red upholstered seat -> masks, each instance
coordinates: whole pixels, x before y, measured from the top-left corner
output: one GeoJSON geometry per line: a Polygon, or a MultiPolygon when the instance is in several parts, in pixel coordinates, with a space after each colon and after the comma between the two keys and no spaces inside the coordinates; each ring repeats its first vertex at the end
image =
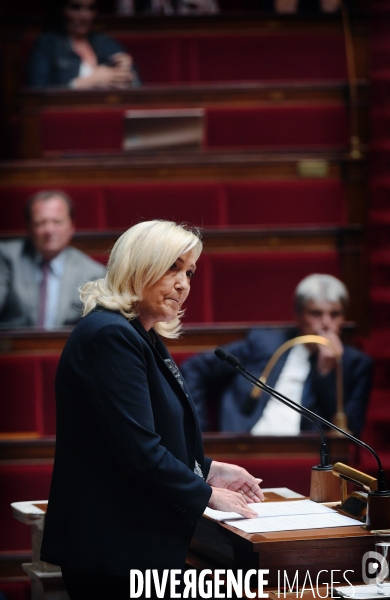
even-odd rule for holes
{"type": "Polygon", "coordinates": [[[247,148],[245,147],[290,148],[294,147],[303,148],[312,146],[319,147],[345,147],[348,143],[348,115],[346,106],[335,104],[326,105],[282,105],[240,109],[224,108],[211,108],[207,110],[206,133],[206,144],[209,148],[226,147],[247,148]]]}
{"type": "Polygon", "coordinates": [[[272,322],[293,320],[293,314],[291,300],[296,285],[305,276],[315,272],[327,273],[340,277],[339,258],[337,252],[260,252],[258,253],[214,254],[207,257],[210,262],[210,279],[212,288],[208,299],[206,292],[205,297],[211,304],[211,321],[224,322],[272,322]]]}
{"type": "Polygon", "coordinates": [[[41,125],[42,147],[43,151],[48,153],[52,152],[103,151],[121,151],[124,132],[124,109],[103,109],[93,110],[89,108],[75,110],[46,110],[41,113],[40,121],[41,125]]]}
{"type": "Polygon", "coordinates": [[[43,435],[54,436],[56,432],[56,411],[55,388],[55,377],[60,355],[48,355],[41,357],[40,362],[42,377],[42,387],[43,431],[43,435]]]}
{"type": "MultiPolygon", "coordinates": [[[[300,33],[276,33],[269,31],[263,34],[248,31],[235,33],[189,32],[151,33],[119,33],[113,36],[133,57],[144,84],[203,82],[299,80],[345,80],[347,76],[344,39],[342,34],[300,33]]],[[[21,42],[21,52],[24,64],[26,64],[33,40],[30,36],[21,42]]],[[[252,6],[257,9],[259,5],[252,0],[252,6]]]]}
{"type": "Polygon", "coordinates": [[[336,80],[345,79],[347,75],[343,35],[336,34],[288,34],[268,33],[261,36],[257,33],[215,34],[211,32],[167,35],[161,34],[138,35],[129,33],[116,36],[117,40],[132,54],[144,83],[210,82],[264,80],[296,80],[321,79],[336,80]]]}
{"type": "MultiPolygon", "coordinates": [[[[207,228],[235,226],[249,226],[253,227],[314,224],[319,225],[346,224],[346,214],[343,183],[338,180],[325,179],[321,180],[306,179],[300,180],[267,181],[261,180],[222,182],[192,181],[169,183],[131,183],[111,184],[100,186],[92,184],[60,185],[60,189],[69,194],[74,201],[77,229],[84,231],[100,231],[108,228],[122,231],[141,219],[166,218],[207,228]]],[[[37,191],[53,188],[48,186],[15,185],[11,186],[0,186],[0,205],[4,208],[0,233],[24,233],[23,208],[27,199],[37,191]]]]}
{"type": "Polygon", "coordinates": [[[39,356],[12,356],[2,355],[0,359],[0,379],[2,384],[1,420],[0,433],[15,433],[19,432],[32,433],[42,432],[42,413],[41,409],[42,391],[42,383],[39,356]]]}
{"type": "Polygon", "coordinates": [[[115,38],[133,57],[143,83],[145,84],[170,83],[175,83],[181,81],[181,64],[186,61],[183,52],[183,45],[181,36],[144,34],[140,36],[129,34],[116,35],[115,38]]]}
{"type": "Polygon", "coordinates": [[[198,42],[199,64],[199,81],[259,80],[276,80],[341,79],[346,78],[346,67],[344,43],[341,35],[283,34],[267,34],[263,35],[255,34],[218,36],[212,35],[201,37],[198,42]]]}
{"type": "Polygon", "coordinates": [[[162,183],[122,184],[105,186],[104,191],[107,228],[124,230],[140,220],[157,219],[165,219],[194,224],[201,227],[214,227],[221,223],[221,215],[224,209],[223,203],[224,199],[222,189],[216,184],[192,182],[188,183],[162,183]]]}
{"type": "Polygon", "coordinates": [[[17,581],[11,580],[9,581],[4,581],[0,582],[0,590],[5,596],[7,600],[31,600],[31,583],[29,580],[23,581],[17,581]]]}
{"type": "Polygon", "coordinates": [[[55,374],[59,358],[59,354],[42,356],[30,355],[12,356],[0,355],[0,379],[2,383],[2,417],[0,423],[0,434],[24,433],[36,435],[55,435],[55,405],[54,384],[55,374]]]}
{"type": "MultiPolygon", "coordinates": [[[[205,145],[210,148],[223,147],[245,148],[249,147],[270,148],[278,147],[291,148],[323,147],[342,148],[348,145],[348,123],[347,108],[340,104],[324,104],[320,105],[284,105],[241,108],[206,108],[206,128],[205,145]]],[[[124,136],[124,109],[114,108],[91,109],[87,110],[78,108],[73,110],[48,109],[42,112],[40,118],[43,153],[104,152],[121,150],[124,136]]]]}
{"type": "Polygon", "coordinates": [[[30,464],[8,465],[0,465],[0,487],[1,491],[0,498],[0,551],[14,551],[29,550],[31,547],[31,528],[14,519],[10,505],[13,502],[37,500],[46,500],[49,493],[52,469],[52,464],[30,464]]]}
{"type": "Polygon", "coordinates": [[[209,263],[206,254],[202,254],[197,262],[196,274],[191,283],[191,291],[184,305],[185,313],[183,320],[184,323],[200,323],[210,321],[210,306],[209,297],[211,288],[209,279],[210,275],[209,263]]]}
{"type": "Polygon", "coordinates": [[[370,208],[376,210],[382,210],[389,209],[390,205],[390,177],[384,177],[382,178],[372,178],[370,182],[370,208]]]}
{"type": "Polygon", "coordinates": [[[272,225],[280,226],[303,225],[309,224],[324,225],[346,224],[346,214],[344,192],[344,185],[338,180],[291,180],[281,181],[235,182],[226,184],[227,208],[227,218],[230,225],[242,225],[256,227],[272,225]]]}

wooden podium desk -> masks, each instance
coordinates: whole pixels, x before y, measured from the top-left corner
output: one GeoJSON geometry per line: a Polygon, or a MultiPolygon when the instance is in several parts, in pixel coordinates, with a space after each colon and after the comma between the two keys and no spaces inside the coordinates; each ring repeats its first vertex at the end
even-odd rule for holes
{"type": "MultiPolygon", "coordinates": [[[[360,526],[250,534],[203,516],[199,521],[192,541],[188,558],[189,564],[198,564],[201,568],[243,570],[256,569],[269,569],[269,574],[264,578],[268,580],[268,587],[274,589],[278,587],[278,571],[283,582],[283,570],[287,573],[288,578],[291,583],[297,570],[299,587],[303,584],[308,570],[315,587],[317,575],[322,570],[329,571],[321,573],[319,583],[331,583],[331,570],[339,571],[335,574],[335,580],[347,585],[343,577],[344,570],[352,570],[346,576],[350,582],[362,582],[362,558],[365,553],[374,549],[374,535],[360,526]]],[[[278,498],[269,496],[270,501],[278,498]]]]}
{"type": "MultiPolygon", "coordinates": [[[[199,520],[187,558],[188,567],[198,569],[230,569],[234,571],[241,569],[245,572],[250,569],[269,569],[269,574],[264,577],[269,582],[264,588],[270,599],[285,598],[283,592],[278,596],[278,571],[285,571],[291,584],[298,569],[298,587],[307,589],[308,585],[305,581],[305,576],[309,571],[315,591],[317,574],[322,571],[319,583],[323,585],[331,582],[331,570],[337,571],[333,582],[347,585],[342,578],[343,571],[352,570],[347,574],[349,582],[362,582],[362,558],[366,551],[374,550],[374,535],[359,526],[285,532],[272,532],[264,534],[248,534],[204,516],[199,520]]],[[[44,593],[49,590],[51,598],[64,600],[62,579],[59,567],[41,562],[39,554],[44,525],[47,501],[42,502],[18,502],[12,504],[14,516],[17,520],[32,526],[32,562],[22,566],[31,578],[33,586],[33,600],[40,600],[45,597],[44,593]],[[58,595],[52,595],[55,589],[58,595]]],[[[298,598],[305,600],[311,600],[320,596],[301,592],[297,594],[287,594],[287,600],[298,598]]],[[[281,500],[281,496],[274,493],[266,493],[267,500],[281,500]]]]}

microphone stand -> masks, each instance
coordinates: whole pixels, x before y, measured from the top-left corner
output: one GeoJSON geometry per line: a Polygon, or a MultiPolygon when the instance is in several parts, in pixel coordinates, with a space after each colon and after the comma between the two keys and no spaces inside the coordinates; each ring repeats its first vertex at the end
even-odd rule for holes
{"type": "Polygon", "coordinates": [[[367,516],[366,524],[369,529],[385,529],[390,528],[390,490],[387,489],[386,478],[380,459],[376,452],[367,444],[307,408],[299,405],[284,396],[271,387],[257,379],[254,375],[242,366],[240,362],[235,356],[228,354],[221,348],[217,348],[214,352],[219,359],[228,363],[231,367],[235,369],[245,378],[252,383],[280,401],[284,400],[286,404],[292,408],[294,406],[306,416],[318,422],[323,424],[345,436],[353,442],[366,449],[373,455],[376,460],[378,465],[377,480],[377,490],[368,492],[367,516]]]}

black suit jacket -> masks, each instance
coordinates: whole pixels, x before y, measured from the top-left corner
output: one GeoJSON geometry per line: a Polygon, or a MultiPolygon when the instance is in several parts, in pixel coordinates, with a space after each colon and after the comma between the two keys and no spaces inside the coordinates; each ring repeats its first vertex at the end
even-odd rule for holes
{"type": "Polygon", "coordinates": [[[61,357],[56,378],[57,416],[57,437],[55,461],[41,554],[44,561],[87,572],[102,572],[113,575],[128,576],[131,568],[183,568],[187,549],[197,521],[204,511],[211,494],[211,488],[193,469],[197,460],[206,478],[211,461],[204,458],[201,434],[191,398],[163,343],[158,338],[154,347],[147,333],[137,320],[129,322],[118,312],[97,309],[84,318],[72,332],[61,357]]]}
{"type": "MultiPolygon", "coordinates": [[[[217,413],[218,427],[220,431],[250,431],[260,418],[269,399],[269,395],[263,392],[252,413],[246,414],[244,408],[252,388],[251,384],[225,363],[220,361],[213,353],[204,353],[190,359],[182,365],[181,369],[191,392],[203,430],[210,429],[209,412],[208,407],[218,404],[217,413]]],[[[363,425],[370,392],[372,375],[372,361],[370,357],[353,347],[345,345],[342,361],[344,393],[344,407],[348,420],[348,426],[355,435],[359,435],[363,425]]],[[[297,336],[300,332],[281,329],[256,328],[252,330],[245,339],[233,343],[225,347],[226,351],[236,356],[244,366],[256,376],[260,376],[273,353],[290,338],[297,336]]],[[[301,401],[303,405],[328,420],[332,420],[336,410],[336,379],[334,371],[325,376],[319,375],[315,363],[305,384],[301,401]]],[[[267,382],[271,387],[275,385],[289,353],[285,353],[279,360],[272,371],[267,382]]],[[[302,417],[301,422],[301,430],[316,430],[316,425],[302,417]]]]}

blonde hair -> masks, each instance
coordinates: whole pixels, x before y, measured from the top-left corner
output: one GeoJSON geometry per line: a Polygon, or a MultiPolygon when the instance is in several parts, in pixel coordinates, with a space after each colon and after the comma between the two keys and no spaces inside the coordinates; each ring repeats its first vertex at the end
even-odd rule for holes
{"type": "MultiPolygon", "coordinates": [[[[161,278],[176,260],[179,256],[193,249],[197,261],[203,247],[198,231],[189,229],[186,225],[180,225],[170,221],[154,220],[139,223],[127,230],[117,241],[112,249],[108,263],[106,276],[95,281],[87,282],[80,290],[80,297],[83,304],[83,317],[98,306],[119,311],[128,321],[138,317],[137,306],[142,297],[143,290],[152,285],[161,278]]],[[[181,328],[181,321],[184,311],[180,311],[177,318],[172,321],[157,323],[153,328],[162,336],[173,339],[179,337],[181,328]]]]}

